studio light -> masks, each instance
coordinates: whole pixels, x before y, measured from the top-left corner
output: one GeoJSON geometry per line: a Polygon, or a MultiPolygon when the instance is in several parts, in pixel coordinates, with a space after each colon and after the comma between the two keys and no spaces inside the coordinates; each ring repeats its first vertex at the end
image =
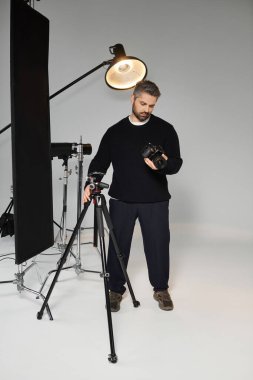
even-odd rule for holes
{"type": "Polygon", "coordinates": [[[147,73],[147,67],[144,62],[139,59],[135,57],[130,56],[126,56],[125,50],[122,44],[119,43],[109,48],[110,53],[116,57],[112,59],[104,61],[81,76],[67,85],[62,88],[50,96],[50,100],[61,93],[96,71],[101,68],[108,66],[105,76],[105,81],[108,86],[113,89],[120,90],[130,89],[136,85],[136,83],[142,80],[146,77],[147,73]]]}
{"type": "Polygon", "coordinates": [[[141,81],[146,77],[147,73],[147,68],[144,62],[139,59],[135,57],[130,56],[126,56],[124,48],[122,44],[117,44],[110,47],[109,51],[116,56],[111,62],[109,67],[106,72],[105,77],[106,84],[113,89],[117,89],[122,90],[131,88],[135,86],[137,82],[141,81]]]}
{"type": "MultiPolygon", "coordinates": [[[[108,86],[113,89],[120,90],[124,90],[129,89],[133,87],[140,81],[144,79],[147,75],[147,67],[145,63],[139,59],[135,57],[131,56],[126,56],[125,50],[122,44],[118,43],[113,46],[109,47],[110,53],[116,57],[112,59],[104,61],[95,67],[62,88],[51,95],[49,97],[50,100],[57,96],[83,79],[93,73],[99,69],[104,67],[109,66],[106,72],[105,77],[105,81],[108,86]]],[[[0,134],[9,128],[12,124],[8,124],[7,126],[0,130],[0,134]]]]}

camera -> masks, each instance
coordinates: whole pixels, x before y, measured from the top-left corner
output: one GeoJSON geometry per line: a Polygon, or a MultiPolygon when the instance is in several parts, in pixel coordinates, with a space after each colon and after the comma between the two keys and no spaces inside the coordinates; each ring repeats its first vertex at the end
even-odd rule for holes
{"type": "Polygon", "coordinates": [[[166,154],[161,146],[156,146],[150,143],[148,143],[143,149],[141,153],[144,158],[147,158],[151,160],[157,169],[160,169],[158,170],[165,168],[167,164],[167,160],[161,155],[166,154]]]}

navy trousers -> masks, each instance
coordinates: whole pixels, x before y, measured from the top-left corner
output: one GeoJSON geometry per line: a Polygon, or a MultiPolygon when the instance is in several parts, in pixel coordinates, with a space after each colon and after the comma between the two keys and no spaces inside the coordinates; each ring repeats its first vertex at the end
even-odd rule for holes
{"type": "MultiPolygon", "coordinates": [[[[129,258],[133,233],[137,217],[140,223],[143,240],[144,249],[148,270],[149,279],[154,291],[163,290],[168,289],[169,273],[169,244],[170,240],[169,221],[169,201],[152,203],[128,203],[117,200],[110,199],[110,215],[113,225],[116,238],[121,252],[124,257],[124,262],[127,268],[129,258]]],[[[107,264],[107,268],[109,275],[109,286],[110,290],[123,294],[125,291],[125,278],[123,273],[111,239],[110,238],[109,244],[107,264]]]]}

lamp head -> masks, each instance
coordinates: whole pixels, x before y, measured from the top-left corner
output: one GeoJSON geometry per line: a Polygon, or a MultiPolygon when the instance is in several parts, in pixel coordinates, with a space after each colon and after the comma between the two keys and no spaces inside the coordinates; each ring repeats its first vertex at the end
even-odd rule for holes
{"type": "Polygon", "coordinates": [[[121,90],[124,89],[129,89],[135,86],[137,82],[138,82],[146,78],[147,72],[147,68],[144,62],[139,59],[135,57],[130,56],[126,56],[124,48],[122,44],[117,44],[110,47],[109,50],[111,54],[116,56],[110,61],[110,65],[106,72],[105,76],[105,80],[107,85],[112,88],[121,90]]]}

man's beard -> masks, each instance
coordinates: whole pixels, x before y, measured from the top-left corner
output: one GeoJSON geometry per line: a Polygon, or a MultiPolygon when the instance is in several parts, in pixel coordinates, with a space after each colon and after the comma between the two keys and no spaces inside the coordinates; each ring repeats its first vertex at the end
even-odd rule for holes
{"type": "Polygon", "coordinates": [[[146,121],[150,116],[150,113],[143,112],[141,113],[137,113],[133,104],[132,111],[132,112],[139,121],[142,122],[146,121]]]}

